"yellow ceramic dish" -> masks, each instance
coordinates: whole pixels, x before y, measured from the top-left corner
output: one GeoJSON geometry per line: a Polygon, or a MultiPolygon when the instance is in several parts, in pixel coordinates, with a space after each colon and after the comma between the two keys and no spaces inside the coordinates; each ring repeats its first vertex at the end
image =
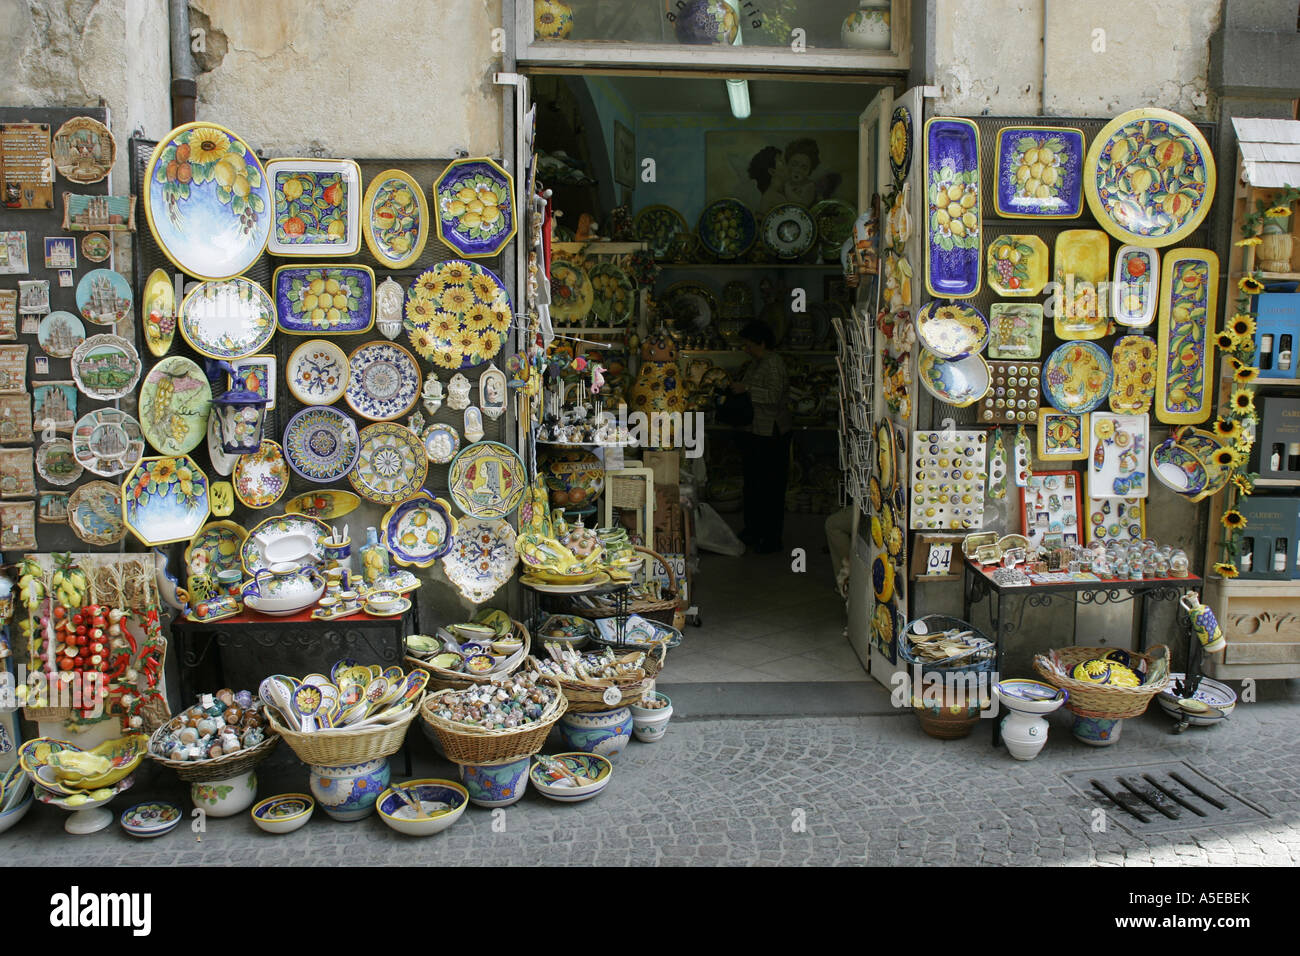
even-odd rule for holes
{"type": "Polygon", "coordinates": [[[53,769],[62,789],[73,793],[112,787],[134,771],[146,756],[149,737],[143,734],[136,734],[105,742],[87,752],[69,742],[45,737],[28,741],[20,748],[19,759],[24,770],[35,779],[41,767],[48,765],[53,769]],[[52,758],[58,753],[69,752],[87,754],[110,761],[107,769],[87,775],[79,773],[72,767],[59,767],[52,758]]]}
{"type": "Polygon", "coordinates": [[[1144,414],[1148,413],[1155,394],[1157,369],[1157,346],[1154,339],[1143,335],[1126,335],[1117,340],[1112,351],[1112,386],[1108,399],[1111,411],[1119,413],[1144,414]]]}
{"type": "Polygon", "coordinates": [[[1158,341],[1155,416],[1158,421],[1170,424],[1198,424],[1208,420],[1212,411],[1212,387],[1213,353],[1207,342],[1216,311],[1219,264],[1217,255],[1209,249],[1181,248],[1168,253],[1162,265],[1158,341]]]}
{"type": "Polygon", "coordinates": [[[1008,234],[997,237],[989,245],[986,259],[987,265],[987,284],[996,295],[1004,297],[1025,297],[1038,295],[1045,287],[1049,278],[1049,251],[1042,239],[1035,235],[1019,234],[1008,234]]]}
{"type": "Polygon", "coordinates": [[[325,489],[301,494],[292,499],[285,507],[285,514],[296,514],[328,521],[345,516],[356,509],[361,501],[359,496],[350,492],[332,489],[325,489]]]}
{"type": "Polygon", "coordinates": [[[366,190],[361,210],[362,230],[368,249],[384,268],[394,270],[406,268],[418,260],[426,245],[430,228],[429,210],[420,185],[404,171],[390,168],[374,176],[366,190]]]}
{"type": "Polygon", "coordinates": [[[141,313],[146,343],[151,353],[157,358],[163,358],[171,348],[176,328],[176,298],[171,279],[164,269],[156,269],[149,275],[142,300],[141,313]]]}
{"type": "Polygon", "coordinates": [[[1056,238],[1054,280],[1059,286],[1055,302],[1054,326],[1058,337],[1065,340],[1098,339],[1106,334],[1108,323],[1099,295],[1099,284],[1108,282],[1110,277],[1109,241],[1106,233],[1099,230],[1063,230],[1056,238]]]}

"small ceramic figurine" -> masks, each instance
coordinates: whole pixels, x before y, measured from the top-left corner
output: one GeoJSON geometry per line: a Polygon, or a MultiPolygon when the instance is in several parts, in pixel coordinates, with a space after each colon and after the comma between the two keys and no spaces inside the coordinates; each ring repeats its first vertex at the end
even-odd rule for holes
{"type": "Polygon", "coordinates": [[[426,410],[431,414],[435,414],[442,405],[444,396],[442,384],[435,373],[430,373],[424,384],[422,396],[422,401],[426,410]]]}
{"type": "Polygon", "coordinates": [[[479,409],[473,405],[465,409],[463,433],[469,442],[476,442],[482,439],[484,434],[481,414],[479,409]]]}
{"type": "Polygon", "coordinates": [[[447,387],[447,405],[454,410],[463,410],[469,406],[470,381],[461,373],[457,372],[451,379],[447,387]]]}
{"type": "Polygon", "coordinates": [[[395,340],[403,329],[403,306],[405,294],[403,288],[389,276],[380,286],[375,293],[376,311],[376,327],[388,340],[395,340]]]}

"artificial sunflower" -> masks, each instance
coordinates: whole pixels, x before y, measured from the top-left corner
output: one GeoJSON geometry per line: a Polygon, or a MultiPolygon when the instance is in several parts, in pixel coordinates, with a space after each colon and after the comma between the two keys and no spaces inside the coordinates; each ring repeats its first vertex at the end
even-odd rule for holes
{"type": "Polygon", "coordinates": [[[1230,440],[1236,438],[1240,431],[1240,426],[1236,420],[1219,418],[1213,423],[1213,431],[1218,437],[1230,440]]]}
{"type": "Polygon", "coordinates": [[[1221,518],[1222,525],[1230,531],[1245,528],[1247,525],[1247,519],[1236,509],[1232,509],[1224,512],[1221,518]]]}
{"type": "Polygon", "coordinates": [[[1239,289],[1244,293],[1251,295],[1257,294],[1263,291],[1263,284],[1250,275],[1239,279],[1239,289]]]}
{"type": "Polygon", "coordinates": [[[1289,206],[1282,206],[1280,205],[1271,207],[1264,212],[1266,216],[1274,218],[1285,218],[1291,214],[1291,210],[1289,206]]]}
{"type": "Polygon", "coordinates": [[[1248,384],[1254,381],[1259,375],[1259,369],[1239,362],[1234,362],[1234,381],[1241,384],[1248,384]]]}
{"type": "Polygon", "coordinates": [[[1238,412],[1254,412],[1253,391],[1248,388],[1242,387],[1237,387],[1233,389],[1230,398],[1230,402],[1233,409],[1238,412]]]}
{"type": "Polygon", "coordinates": [[[1235,335],[1231,331],[1225,330],[1215,334],[1215,345],[1223,351],[1231,352],[1236,350],[1239,344],[1235,335]]]}
{"type": "Polygon", "coordinates": [[[1222,577],[1229,579],[1233,579],[1237,577],[1239,572],[1237,567],[1234,564],[1225,562],[1219,562],[1214,564],[1213,568],[1214,572],[1222,577]]]}
{"type": "Polygon", "coordinates": [[[227,134],[217,128],[205,125],[192,128],[186,136],[186,142],[190,150],[190,162],[204,164],[214,162],[224,157],[230,149],[230,140],[227,134]]]}
{"type": "Polygon", "coordinates": [[[1240,494],[1248,496],[1253,492],[1253,486],[1247,477],[1239,474],[1234,474],[1230,480],[1232,484],[1240,494]]]}
{"type": "Polygon", "coordinates": [[[1228,328],[1240,339],[1253,339],[1256,327],[1254,317],[1245,313],[1237,313],[1231,318],[1228,328]]]}
{"type": "Polygon", "coordinates": [[[1238,457],[1235,451],[1227,446],[1214,452],[1212,457],[1215,464],[1222,468],[1233,468],[1237,462],[1238,457]]]}
{"type": "Polygon", "coordinates": [[[1234,244],[1239,247],[1246,247],[1259,245],[1262,241],[1261,236],[1256,235],[1238,241],[1234,244]]]}

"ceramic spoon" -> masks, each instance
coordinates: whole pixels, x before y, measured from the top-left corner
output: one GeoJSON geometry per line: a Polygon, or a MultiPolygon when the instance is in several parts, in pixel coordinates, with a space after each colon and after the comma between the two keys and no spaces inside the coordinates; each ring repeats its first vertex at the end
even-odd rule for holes
{"type": "Polygon", "coordinates": [[[304,685],[294,693],[292,701],[294,713],[300,718],[300,724],[302,732],[309,732],[318,729],[319,723],[317,715],[324,705],[324,698],[317,687],[313,685],[304,685]]]}
{"type": "Polygon", "coordinates": [[[424,815],[421,810],[420,801],[411,795],[400,785],[394,782],[390,782],[390,786],[394,793],[408,806],[414,810],[417,816],[424,815]]]}
{"type": "Polygon", "coordinates": [[[294,708],[292,696],[289,690],[280,682],[276,680],[268,688],[272,701],[272,705],[286,721],[286,725],[295,730],[302,730],[301,726],[294,708]]]}

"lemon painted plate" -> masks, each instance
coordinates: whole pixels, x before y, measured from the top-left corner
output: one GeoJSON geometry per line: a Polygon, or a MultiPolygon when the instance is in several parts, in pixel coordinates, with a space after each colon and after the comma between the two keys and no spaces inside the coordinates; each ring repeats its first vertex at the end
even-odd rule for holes
{"type": "Polygon", "coordinates": [[[394,559],[403,566],[425,568],[450,551],[455,541],[457,525],[448,502],[423,491],[391,508],[385,515],[382,522],[384,542],[394,559]]]}
{"type": "Polygon", "coordinates": [[[437,207],[435,223],[440,240],[459,254],[468,257],[485,257],[497,255],[516,233],[517,227],[514,206],[514,184],[511,175],[488,157],[453,161],[437,180],[433,190],[437,207]]]}
{"type": "Polygon", "coordinates": [[[366,190],[362,208],[362,228],[367,247],[384,268],[396,270],[410,266],[421,256],[427,242],[429,231],[429,212],[421,187],[411,176],[401,170],[388,169],[375,176],[366,190]]]}
{"type": "Polygon", "coordinates": [[[594,289],[590,278],[585,270],[569,262],[555,260],[551,267],[551,315],[561,323],[569,325],[585,321],[592,311],[594,300],[594,289]]]}
{"type": "Polygon", "coordinates": [[[1210,418],[1213,402],[1211,383],[1213,356],[1207,342],[1216,311],[1219,268],[1218,256],[1209,249],[1179,248],[1165,256],[1161,278],[1160,309],[1158,323],[1159,349],[1155,417],[1166,424],[1198,424],[1210,418]]]}

